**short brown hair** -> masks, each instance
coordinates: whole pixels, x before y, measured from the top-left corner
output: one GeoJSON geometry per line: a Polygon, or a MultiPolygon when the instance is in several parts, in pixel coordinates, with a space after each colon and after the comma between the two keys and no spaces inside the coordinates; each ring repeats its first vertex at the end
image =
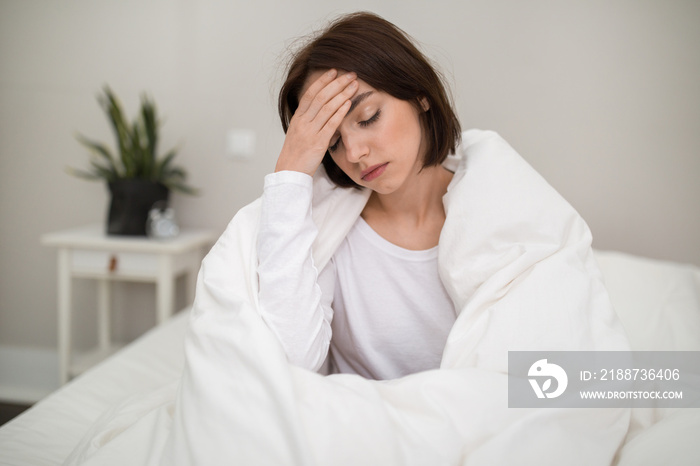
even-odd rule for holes
{"type": "MultiPolygon", "coordinates": [[[[408,101],[421,110],[421,99],[426,98],[430,109],[419,113],[428,144],[423,167],[438,165],[454,150],[460,139],[461,130],[441,77],[428,60],[418,49],[406,33],[391,23],[372,13],[360,12],[344,16],[334,21],[323,31],[295,53],[288,67],[286,79],[279,93],[278,109],[285,134],[291,119],[299,104],[300,93],[309,75],[317,70],[336,69],[355,72],[359,78],[374,88],[401,100],[408,101]]],[[[335,163],[327,151],[322,161],[331,180],[342,187],[357,186],[335,163]]]]}

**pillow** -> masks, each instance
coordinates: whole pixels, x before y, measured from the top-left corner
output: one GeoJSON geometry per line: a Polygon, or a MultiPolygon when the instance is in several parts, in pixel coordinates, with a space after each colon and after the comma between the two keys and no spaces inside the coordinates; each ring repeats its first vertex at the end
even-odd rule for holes
{"type": "Polygon", "coordinates": [[[614,252],[595,251],[595,256],[600,268],[614,307],[628,335],[632,350],[637,351],[700,351],[700,269],[695,266],[655,260],[614,252]]]}

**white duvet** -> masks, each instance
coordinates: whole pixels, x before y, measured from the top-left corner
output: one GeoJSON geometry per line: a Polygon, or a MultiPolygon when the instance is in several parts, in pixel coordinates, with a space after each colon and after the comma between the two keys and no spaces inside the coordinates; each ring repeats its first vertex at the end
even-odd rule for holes
{"type": "MultiPolygon", "coordinates": [[[[502,139],[493,132],[466,131],[458,154],[445,163],[456,172],[444,201],[447,217],[440,240],[439,272],[459,314],[446,344],[440,369],[388,381],[373,381],[352,375],[323,376],[289,365],[279,344],[258,314],[255,246],[260,204],[258,200],[240,211],[202,264],[186,345],[186,367],[179,384],[130,400],[104,415],[65,464],[124,465],[452,465],[609,465],[625,436],[630,414],[628,409],[515,409],[507,407],[507,350],[628,350],[627,341],[614,313],[591,251],[591,235],[583,219],[502,139]]],[[[315,177],[313,215],[320,232],[313,250],[316,267],[323,268],[365,205],[368,192],[333,187],[321,168],[315,177]]]]}

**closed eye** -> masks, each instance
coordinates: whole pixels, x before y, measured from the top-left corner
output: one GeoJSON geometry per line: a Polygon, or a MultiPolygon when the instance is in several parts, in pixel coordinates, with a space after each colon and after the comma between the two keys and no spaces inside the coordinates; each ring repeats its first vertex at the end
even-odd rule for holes
{"type": "Polygon", "coordinates": [[[339,137],[337,141],[331,146],[328,149],[329,152],[334,152],[338,147],[340,143],[341,138],[339,137]]]}
{"type": "MultiPolygon", "coordinates": [[[[364,128],[372,124],[378,120],[380,116],[381,110],[377,110],[373,116],[366,120],[358,122],[359,126],[364,128]]],[[[329,147],[328,150],[330,153],[336,151],[342,139],[339,137],[334,144],[329,147]]]]}
{"type": "Polygon", "coordinates": [[[377,110],[375,114],[367,120],[361,121],[358,124],[362,127],[366,127],[370,125],[378,120],[381,112],[381,110],[377,110]]]}

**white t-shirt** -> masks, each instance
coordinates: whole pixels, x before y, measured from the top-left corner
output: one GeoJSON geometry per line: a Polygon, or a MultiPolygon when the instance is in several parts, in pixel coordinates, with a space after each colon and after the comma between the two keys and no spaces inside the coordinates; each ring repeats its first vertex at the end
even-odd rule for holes
{"type": "Polygon", "coordinates": [[[397,378],[415,372],[439,368],[447,336],[456,318],[454,306],[439,278],[437,261],[438,247],[419,251],[404,249],[378,235],[360,216],[332,259],[336,279],[332,306],[334,311],[332,323],[331,362],[340,373],[356,373],[368,378],[381,379],[397,378]]]}
{"type": "Polygon", "coordinates": [[[456,317],[453,305],[438,276],[437,247],[424,251],[411,251],[392,244],[380,236],[360,217],[327,266],[319,274],[313,263],[310,248],[318,232],[311,217],[312,177],[298,172],[280,172],[266,176],[262,204],[260,230],[258,237],[258,258],[259,300],[262,317],[278,338],[292,363],[313,370],[320,368],[331,346],[331,360],[335,370],[347,373],[356,373],[368,378],[389,379],[420,371],[438,368],[447,337],[456,317]]]}

